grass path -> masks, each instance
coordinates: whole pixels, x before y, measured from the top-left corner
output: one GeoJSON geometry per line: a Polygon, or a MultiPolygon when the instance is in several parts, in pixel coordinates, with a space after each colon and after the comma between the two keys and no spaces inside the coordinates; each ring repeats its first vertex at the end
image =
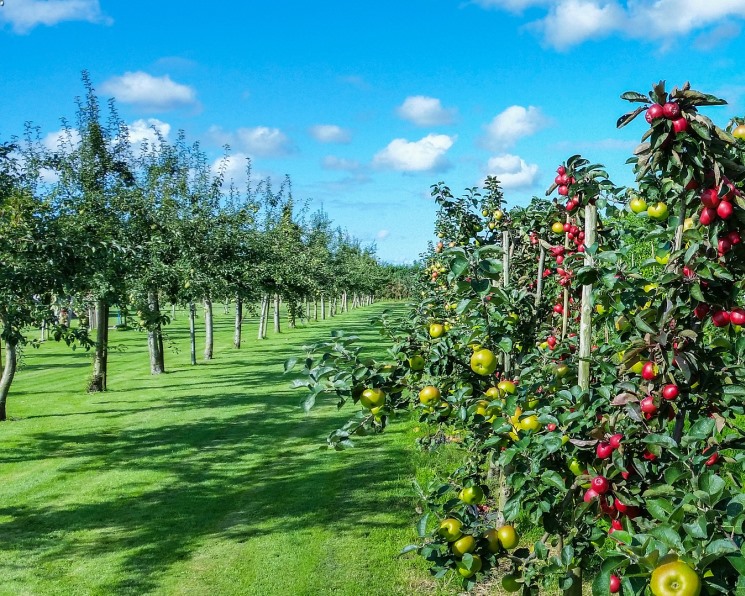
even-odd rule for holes
{"type": "Polygon", "coordinates": [[[360,439],[357,449],[339,453],[320,450],[326,435],[350,415],[349,407],[339,413],[328,399],[306,416],[298,406],[303,393],[289,388],[290,378],[281,373],[286,357],[301,354],[301,345],[327,336],[338,327],[361,335],[372,354],[385,348],[368,320],[386,305],[376,305],[257,342],[255,320],[246,325],[244,350],[232,349],[231,316],[216,314],[215,361],[189,367],[186,318],[181,312],[169,330],[169,341],[181,351],[166,351],[167,375],[150,377],[144,333],[112,331],[112,341],[120,350],[110,354],[109,392],[87,396],[82,390],[89,372],[90,356],[52,343],[28,351],[8,401],[11,421],[0,425],[0,595],[174,594],[205,595],[242,594],[271,595],[375,595],[451,593],[431,581],[420,560],[394,557],[402,546],[413,540],[414,498],[410,482],[421,457],[414,448],[411,424],[398,420],[384,435],[360,439]]]}

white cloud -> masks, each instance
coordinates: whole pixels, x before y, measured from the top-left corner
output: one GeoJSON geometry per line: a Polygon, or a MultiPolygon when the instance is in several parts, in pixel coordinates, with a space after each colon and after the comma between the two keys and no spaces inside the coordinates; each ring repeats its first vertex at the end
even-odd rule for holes
{"type": "Polygon", "coordinates": [[[104,82],[101,87],[102,92],[113,95],[120,102],[136,105],[144,109],[156,111],[163,111],[197,105],[196,92],[192,87],[175,82],[167,75],[156,77],[141,71],[127,72],[122,76],[114,77],[104,82]]]}
{"type": "Polygon", "coordinates": [[[383,240],[387,238],[390,234],[389,230],[383,229],[382,229],[378,231],[376,235],[376,239],[381,240],[383,240]]]}
{"type": "Polygon", "coordinates": [[[318,141],[324,143],[348,143],[351,139],[351,132],[336,125],[326,124],[320,124],[311,127],[310,132],[313,137],[318,141]]]}
{"type": "Polygon", "coordinates": [[[49,133],[42,139],[42,145],[48,150],[54,152],[61,152],[66,153],[78,146],[81,138],[78,129],[70,128],[72,129],[61,129],[57,131],[49,133]]]}
{"type": "Polygon", "coordinates": [[[329,155],[323,158],[322,163],[322,167],[327,170],[355,171],[360,168],[360,163],[357,161],[329,155]]]}
{"type": "Polygon", "coordinates": [[[536,164],[529,164],[517,155],[507,154],[502,154],[497,156],[490,158],[487,165],[487,174],[495,176],[499,179],[503,188],[508,189],[512,189],[529,187],[533,185],[536,179],[539,169],[536,164]]]}
{"type": "Polygon", "coordinates": [[[521,138],[531,135],[545,127],[549,123],[538,108],[532,106],[526,107],[515,105],[509,107],[495,117],[486,128],[486,145],[493,149],[505,149],[512,146],[521,138]]]}
{"type": "Polygon", "coordinates": [[[418,95],[407,97],[401,106],[397,107],[397,112],[400,117],[419,126],[431,126],[452,124],[455,114],[455,109],[445,109],[442,105],[440,99],[418,95]]]}
{"type": "Polygon", "coordinates": [[[27,33],[38,25],[52,26],[61,22],[72,21],[84,21],[92,23],[98,23],[111,24],[111,19],[103,14],[98,0],[9,0],[0,10],[0,22],[10,23],[15,33],[27,33]]]}
{"type": "MultiPolygon", "coordinates": [[[[745,0],[719,0],[708,2],[700,0],[500,0],[474,0],[474,3],[483,7],[519,12],[527,8],[542,7],[547,11],[544,17],[532,22],[528,26],[542,35],[545,42],[559,50],[564,50],[589,40],[602,38],[614,35],[646,41],[653,39],[667,45],[690,33],[725,24],[732,18],[745,18],[745,0]]],[[[726,35],[733,35],[730,29],[726,35]]]]}
{"type": "Polygon", "coordinates": [[[248,128],[240,128],[233,132],[224,131],[220,126],[213,126],[208,131],[208,136],[216,143],[222,145],[228,145],[240,152],[246,153],[252,156],[269,157],[283,156],[291,153],[295,150],[289,138],[280,129],[263,126],[248,128]]]}
{"type": "Polygon", "coordinates": [[[156,118],[150,118],[148,119],[139,119],[128,125],[129,139],[133,145],[139,145],[146,141],[149,145],[157,144],[158,140],[158,135],[167,140],[171,130],[171,125],[156,118]]]}
{"type": "Polygon", "coordinates": [[[411,142],[406,139],[395,139],[384,149],[380,151],[374,156],[373,163],[376,167],[401,171],[429,171],[443,169],[447,166],[445,155],[455,142],[455,137],[444,135],[430,134],[418,141],[411,142]]]}
{"type": "Polygon", "coordinates": [[[593,0],[564,0],[556,5],[550,12],[548,16],[537,24],[536,28],[542,32],[547,43],[557,49],[563,50],[578,44],[587,39],[596,39],[609,36],[620,23],[626,22],[626,16],[622,8],[614,3],[600,3],[593,0]]]}

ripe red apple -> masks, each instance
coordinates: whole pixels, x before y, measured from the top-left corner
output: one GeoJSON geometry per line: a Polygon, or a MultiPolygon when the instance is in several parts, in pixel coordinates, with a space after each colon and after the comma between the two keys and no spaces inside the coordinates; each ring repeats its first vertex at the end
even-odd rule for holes
{"type": "Polygon", "coordinates": [[[555,177],[555,178],[554,182],[559,186],[566,185],[568,179],[566,175],[564,174],[560,174],[555,177]]]}
{"type": "Polygon", "coordinates": [[[564,185],[560,185],[557,191],[559,195],[566,196],[569,194],[568,186],[564,185]]]}
{"type": "Polygon", "coordinates": [[[730,313],[730,322],[734,325],[745,326],[745,309],[737,307],[731,310],[730,313]]]}
{"type": "Polygon", "coordinates": [[[733,214],[734,208],[731,203],[726,201],[719,202],[717,209],[717,214],[721,219],[726,220],[730,218],[733,214]]]}
{"type": "Polygon", "coordinates": [[[608,442],[602,441],[597,444],[596,449],[596,454],[599,459],[605,459],[610,458],[614,450],[608,442]]]}
{"type": "Polygon", "coordinates": [[[659,104],[653,104],[648,107],[645,117],[648,123],[652,123],[656,119],[663,117],[664,113],[663,110],[663,106],[659,104]]]}
{"type": "Polygon", "coordinates": [[[611,575],[609,585],[609,592],[613,594],[617,593],[620,591],[622,583],[620,578],[615,575],[611,575]]]}
{"type": "Polygon", "coordinates": [[[583,497],[584,502],[590,502],[595,499],[599,496],[597,492],[592,488],[586,490],[583,497]]]}
{"type": "Polygon", "coordinates": [[[645,451],[642,455],[643,459],[647,460],[648,461],[655,461],[657,458],[657,456],[651,452],[647,450],[645,450],[645,451]]]}
{"type": "Polygon", "coordinates": [[[657,368],[655,363],[651,361],[648,361],[643,364],[641,375],[643,379],[648,380],[653,380],[657,375],[657,368]]]}
{"type": "Polygon", "coordinates": [[[678,397],[679,393],[679,389],[677,385],[673,384],[666,384],[662,389],[662,397],[667,400],[674,400],[678,397]]]}
{"type": "Polygon", "coordinates": [[[720,204],[720,200],[717,189],[713,188],[708,188],[703,190],[700,196],[701,202],[705,207],[716,208],[720,204]]]}
{"type": "Polygon", "coordinates": [[[623,434],[618,433],[613,435],[609,438],[609,444],[613,449],[617,449],[619,448],[624,437],[623,434]]]}
{"type": "Polygon", "coordinates": [[[719,458],[719,454],[720,453],[716,452],[713,454],[706,460],[705,464],[708,468],[714,465],[718,462],[719,458]]]}
{"type": "Polygon", "coordinates": [[[561,165],[559,166],[558,166],[557,170],[556,170],[559,175],[564,175],[566,174],[566,170],[565,166],[561,165]]]}
{"type": "Polygon", "coordinates": [[[681,110],[679,104],[676,102],[666,102],[662,107],[664,117],[671,120],[675,120],[680,118],[681,110]]]}
{"type": "Polygon", "coordinates": [[[554,313],[561,315],[563,315],[564,309],[562,304],[556,304],[553,308],[554,313]]]}
{"type": "Polygon", "coordinates": [[[700,225],[708,226],[712,224],[718,217],[717,211],[715,209],[708,207],[704,207],[701,211],[699,218],[700,225]]]}
{"type": "Polygon", "coordinates": [[[623,530],[623,526],[621,521],[617,519],[615,519],[611,521],[611,526],[609,530],[609,534],[611,534],[615,531],[623,530]]]}
{"type": "Polygon", "coordinates": [[[695,272],[689,267],[685,265],[682,269],[682,271],[685,277],[691,278],[695,276],[695,272]]]}
{"type": "Polygon", "coordinates": [[[728,253],[731,250],[732,246],[729,240],[725,237],[718,239],[717,246],[718,254],[721,256],[728,253]]]}
{"type": "Polygon", "coordinates": [[[705,303],[699,303],[694,309],[694,315],[697,319],[701,320],[705,319],[708,314],[710,310],[710,306],[705,303]]]}
{"type": "Polygon", "coordinates": [[[673,120],[673,128],[676,134],[679,134],[688,130],[688,121],[683,117],[673,120]]]}
{"type": "Polygon", "coordinates": [[[553,349],[556,346],[557,340],[555,336],[551,335],[546,339],[546,343],[550,346],[549,347],[553,349]]]}
{"type": "Polygon", "coordinates": [[[735,230],[731,230],[726,235],[728,239],[733,246],[738,244],[742,241],[741,238],[739,231],[735,230]]]}
{"type": "Polygon", "coordinates": [[[723,327],[727,326],[730,322],[730,312],[723,310],[718,310],[712,314],[712,322],[715,327],[723,327]]]}
{"type": "Polygon", "coordinates": [[[548,431],[552,432],[556,430],[557,426],[555,423],[548,423],[546,427],[548,431]]]}
{"type": "Polygon", "coordinates": [[[608,492],[610,488],[610,483],[608,479],[602,476],[597,476],[592,479],[591,484],[591,490],[594,490],[598,495],[602,495],[608,492]]]}
{"type": "Polygon", "coordinates": [[[653,414],[657,411],[657,407],[654,402],[654,398],[651,396],[647,396],[640,401],[640,410],[646,414],[653,414]]]}

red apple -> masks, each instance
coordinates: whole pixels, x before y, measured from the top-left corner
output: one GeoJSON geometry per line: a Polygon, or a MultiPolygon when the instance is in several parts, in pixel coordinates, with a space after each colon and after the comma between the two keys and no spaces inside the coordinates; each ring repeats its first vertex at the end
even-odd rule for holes
{"type": "Polygon", "coordinates": [[[591,484],[591,490],[594,490],[598,495],[602,495],[608,492],[610,488],[610,483],[608,479],[602,476],[597,476],[592,479],[591,484]]]}
{"type": "Polygon", "coordinates": [[[717,211],[715,209],[708,207],[704,207],[701,211],[699,218],[700,225],[708,226],[712,224],[718,217],[717,211]]]}
{"type": "Polygon", "coordinates": [[[732,246],[729,240],[725,237],[718,239],[717,245],[718,255],[722,256],[727,253],[731,250],[732,246]]]}
{"type": "Polygon", "coordinates": [[[590,488],[584,493],[583,500],[586,502],[590,502],[595,499],[599,496],[597,492],[594,489],[590,488]]]}
{"type": "Polygon", "coordinates": [[[739,244],[741,241],[741,237],[739,231],[735,230],[731,230],[726,235],[728,239],[733,246],[739,244]]]}
{"type": "Polygon", "coordinates": [[[569,194],[568,186],[564,185],[559,185],[557,191],[559,195],[566,196],[569,194]]]}
{"type": "Polygon", "coordinates": [[[596,454],[599,459],[605,459],[610,458],[614,450],[608,442],[602,441],[597,444],[596,449],[596,454]]]}
{"type": "Polygon", "coordinates": [[[640,410],[646,414],[653,414],[657,411],[657,407],[654,402],[654,398],[651,396],[647,396],[640,401],[640,410]]]}
{"type": "Polygon", "coordinates": [[[624,437],[623,434],[618,433],[613,435],[609,438],[609,444],[613,449],[617,449],[619,448],[624,437]]]}
{"type": "Polygon", "coordinates": [[[664,114],[663,110],[663,106],[659,104],[653,104],[648,107],[645,117],[648,123],[652,123],[655,120],[661,118],[664,114]]]}
{"type": "Polygon", "coordinates": [[[653,380],[657,375],[657,368],[654,362],[648,360],[643,366],[641,374],[642,378],[646,380],[653,380]]]}
{"type": "Polygon", "coordinates": [[[730,313],[730,322],[734,325],[745,326],[745,309],[737,307],[731,310],[730,313]]]}
{"type": "Polygon", "coordinates": [[[681,110],[679,104],[675,102],[666,102],[662,107],[664,117],[671,120],[675,120],[680,118],[681,110]]]}
{"type": "Polygon", "coordinates": [[[683,117],[673,120],[673,128],[676,134],[688,131],[688,124],[687,120],[683,117]]]}
{"type": "Polygon", "coordinates": [[[548,423],[546,427],[548,431],[552,432],[556,430],[557,426],[555,423],[548,423]]]}
{"type": "Polygon", "coordinates": [[[666,384],[662,389],[662,397],[667,400],[674,400],[678,397],[679,393],[679,389],[677,385],[673,384],[666,384]]]}
{"type": "Polygon", "coordinates": [[[702,203],[705,207],[716,208],[720,204],[720,200],[717,189],[713,188],[708,188],[701,192],[700,198],[702,203]]]}
{"type": "Polygon", "coordinates": [[[651,452],[647,450],[645,450],[645,451],[642,455],[643,459],[647,460],[648,461],[655,461],[657,458],[657,456],[651,452]]]}
{"type": "Polygon", "coordinates": [[[723,310],[718,310],[712,314],[712,322],[715,327],[723,327],[727,326],[730,322],[730,312],[723,310]]]}
{"type": "Polygon", "coordinates": [[[706,460],[705,464],[708,468],[714,465],[718,462],[719,458],[719,453],[716,452],[713,454],[706,460]]]}
{"type": "Polygon", "coordinates": [[[565,166],[561,165],[557,168],[556,172],[560,175],[564,175],[566,174],[566,170],[565,166]]]}
{"type": "Polygon", "coordinates": [[[694,309],[694,315],[697,319],[702,320],[706,317],[710,310],[710,306],[705,303],[699,303],[694,309]]]}
{"type": "Polygon", "coordinates": [[[717,210],[717,214],[721,219],[726,220],[730,218],[733,214],[734,210],[733,205],[729,202],[723,201],[718,204],[717,210]]]}
{"type": "Polygon", "coordinates": [[[611,575],[609,585],[609,592],[613,594],[617,593],[620,591],[622,583],[620,578],[615,575],[611,575]]]}
{"type": "Polygon", "coordinates": [[[617,519],[615,519],[611,521],[611,526],[609,530],[609,534],[611,534],[615,531],[623,530],[623,526],[621,521],[617,519]]]}

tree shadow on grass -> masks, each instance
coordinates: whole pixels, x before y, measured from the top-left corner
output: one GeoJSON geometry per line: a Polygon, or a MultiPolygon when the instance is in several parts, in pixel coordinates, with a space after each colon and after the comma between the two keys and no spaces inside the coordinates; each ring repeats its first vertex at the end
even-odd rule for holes
{"type": "Polygon", "coordinates": [[[18,455],[28,457],[61,453],[72,461],[61,466],[59,472],[69,474],[92,469],[101,475],[110,472],[162,472],[166,482],[133,495],[121,490],[112,498],[76,504],[0,507],[0,515],[12,518],[0,526],[0,550],[26,554],[40,570],[63,558],[69,561],[107,556],[117,553],[122,563],[114,585],[95,585],[96,592],[139,595],[156,589],[160,578],[171,565],[190,557],[208,537],[243,542],[255,536],[316,528],[340,532],[361,527],[397,527],[392,515],[380,516],[380,512],[410,514],[409,505],[391,493],[398,477],[412,475],[405,451],[392,449],[380,451],[380,438],[367,437],[366,452],[319,455],[314,443],[319,432],[329,429],[329,420],[277,419],[266,409],[225,419],[209,419],[183,424],[125,431],[116,433],[37,433],[18,455]],[[95,532],[95,540],[81,542],[79,532],[95,532]]]}

